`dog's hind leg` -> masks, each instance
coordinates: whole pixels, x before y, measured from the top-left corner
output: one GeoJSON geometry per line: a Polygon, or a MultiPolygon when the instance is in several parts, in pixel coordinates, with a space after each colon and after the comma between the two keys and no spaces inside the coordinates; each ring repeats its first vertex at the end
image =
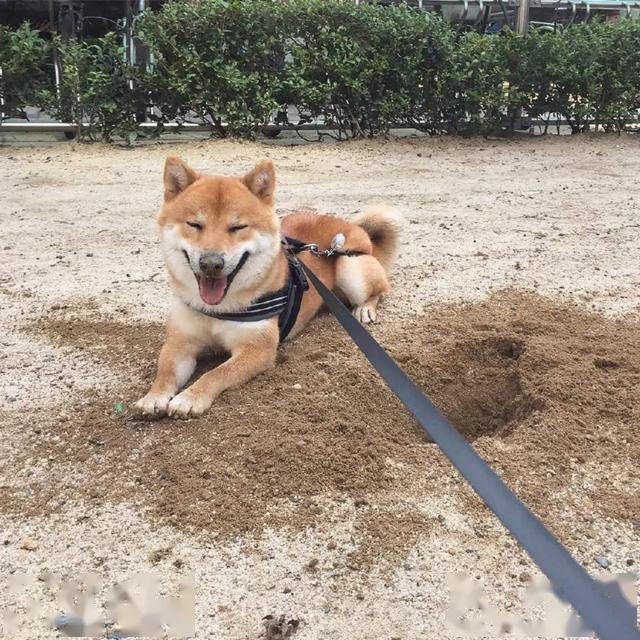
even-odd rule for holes
{"type": "Polygon", "coordinates": [[[359,256],[340,256],[336,262],[336,284],[339,290],[348,300],[353,308],[353,315],[362,323],[376,322],[377,316],[377,306],[381,295],[389,291],[389,282],[384,268],[376,258],[370,255],[363,255],[359,256]]]}

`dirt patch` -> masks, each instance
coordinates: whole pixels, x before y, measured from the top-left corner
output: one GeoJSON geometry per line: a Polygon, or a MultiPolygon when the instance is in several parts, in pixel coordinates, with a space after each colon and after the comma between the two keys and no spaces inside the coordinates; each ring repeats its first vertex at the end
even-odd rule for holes
{"type": "Polygon", "coordinates": [[[133,321],[129,324],[121,321],[95,320],[74,317],[75,307],[70,310],[57,308],[53,310],[54,316],[42,319],[31,326],[29,331],[37,336],[46,335],[56,346],[71,347],[97,361],[106,364],[118,372],[126,372],[132,379],[147,378],[154,373],[155,359],[163,342],[164,326],[156,323],[133,321]]]}
{"type": "MultiPolygon", "coordinates": [[[[368,368],[327,315],[315,322],[311,331],[281,350],[277,369],[239,390],[227,392],[204,418],[182,422],[167,420],[148,422],[117,415],[116,404],[133,401],[144,392],[152,378],[163,329],[160,325],[145,323],[126,324],[72,319],[37,323],[32,330],[67,348],[73,348],[131,377],[131,386],[114,390],[111,396],[94,394],[69,410],[39,416],[35,445],[40,457],[69,464],[79,461],[91,469],[80,490],[92,500],[123,499],[147,503],[155,514],[179,527],[194,528],[225,536],[257,531],[266,526],[314,527],[326,508],[325,496],[341,502],[394,486],[400,474],[388,462],[395,458],[410,459],[412,443],[424,441],[424,437],[368,368]],[[400,419],[396,433],[388,433],[388,421],[400,419]],[[379,408],[377,392],[384,393],[385,404],[379,408]],[[45,436],[54,433],[61,438],[57,444],[45,436]],[[46,442],[36,442],[44,435],[46,442]]],[[[32,482],[29,505],[19,505],[35,511],[53,508],[51,497],[63,494],[66,488],[52,485],[53,474],[46,474],[46,494],[32,482]]],[[[376,519],[358,506],[355,511],[363,514],[361,530],[376,519]]],[[[416,515],[412,521],[424,524],[412,538],[429,525],[429,519],[416,515]]],[[[215,358],[208,358],[199,369],[215,365],[215,358]]]]}
{"type": "Polygon", "coordinates": [[[284,615],[277,617],[268,614],[263,620],[265,628],[263,634],[259,637],[265,640],[287,640],[293,636],[299,627],[299,621],[295,619],[287,620],[284,615]]]}
{"type": "MultiPolygon", "coordinates": [[[[55,411],[42,412],[29,425],[31,447],[24,457],[45,460],[50,473],[25,478],[22,499],[10,491],[1,506],[33,513],[57,509],[62,501],[85,497],[95,501],[124,499],[145,505],[153,515],[176,526],[224,537],[259,532],[266,526],[299,528],[312,527],[323,520],[327,503],[351,504],[355,521],[355,535],[365,557],[408,546],[435,524],[420,504],[444,477],[453,477],[448,464],[385,387],[331,318],[323,315],[299,338],[282,348],[277,369],[236,390],[223,395],[204,418],[181,422],[163,420],[152,423],[120,418],[114,408],[116,401],[133,402],[150,384],[163,327],[153,324],[78,320],[39,322],[34,331],[104,362],[131,379],[130,385],[55,411]],[[69,467],[82,475],[80,482],[69,483],[69,467]],[[386,499],[397,503],[393,509],[379,507],[386,499]],[[413,500],[401,501],[411,485],[413,500]]],[[[634,434],[640,417],[640,324],[610,320],[527,293],[506,290],[479,304],[434,306],[426,316],[384,322],[374,332],[391,353],[517,491],[561,536],[571,537],[575,523],[564,527],[565,488],[589,467],[600,469],[590,492],[601,514],[631,521],[640,510],[640,494],[623,490],[639,474],[640,444],[634,434]]],[[[477,500],[468,500],[469,507],[478,508],[477,500]]]]}

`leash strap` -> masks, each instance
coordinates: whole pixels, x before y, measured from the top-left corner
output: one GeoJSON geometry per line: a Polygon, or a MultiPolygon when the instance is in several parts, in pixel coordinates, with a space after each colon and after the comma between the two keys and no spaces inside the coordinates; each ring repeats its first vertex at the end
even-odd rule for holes
{"type": "Polygon", "coordinates": [[[558,596],[568,601],[602,640],[640,640],[640,633],[636,626],[636,610],[619,594],[606,593],[589,575],[534,514],[525,506],[475,450],[439,411],[408,376],[353,316],[340,300],[329,290],[307,266],[303,265],[306,274],[330,310],[386,383],[487,505],[522,546],[552,583],[558,596]]]}

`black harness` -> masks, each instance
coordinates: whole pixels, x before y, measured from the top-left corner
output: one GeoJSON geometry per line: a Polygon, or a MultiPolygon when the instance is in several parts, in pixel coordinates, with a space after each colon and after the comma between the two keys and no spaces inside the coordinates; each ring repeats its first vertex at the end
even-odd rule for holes
{"type": "Polygon", "coordinates": [[[216,319],[240,322],[255,322],[279,316],[278,322],[281,342],[288,336],[296,322],[304,293],[309,287],[308,281],[301,263],[296,254],[309,250],[315,255],[328,257],[335,255],[355,256],[362,255],[362,252],[346,250],[332,246],[330,250],[319,250],[318,246],[285,236],[282,240],[282,246],[287,258],[289,271],[287,282],[284,287],[275,292],[268,293],[258,298],[243,310],[235,312],[215,312],[200,306],[188,305],[193,309],[216,319]]]}

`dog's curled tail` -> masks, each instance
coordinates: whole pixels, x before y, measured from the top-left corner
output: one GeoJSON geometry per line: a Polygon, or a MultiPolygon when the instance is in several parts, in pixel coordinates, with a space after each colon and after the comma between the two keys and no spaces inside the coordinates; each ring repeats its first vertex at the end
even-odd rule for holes
{"type": "Polygon", "coordinates": [[[357,215],[352,222],[362,228],[370,237],[373,247],[373,255],[384,267],[385,271],[389,272],[396,258],[402,221],[401,217],[390,207],[380,207],[375,209],[369,210],[357,215]]]}

